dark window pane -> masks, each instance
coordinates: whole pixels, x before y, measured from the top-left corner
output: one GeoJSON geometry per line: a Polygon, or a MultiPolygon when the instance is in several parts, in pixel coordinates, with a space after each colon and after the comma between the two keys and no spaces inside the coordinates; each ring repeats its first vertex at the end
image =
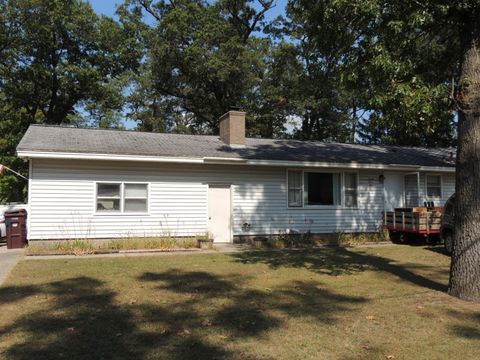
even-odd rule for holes
{"type": "Polygon", "coordinates": [[[428,187],[427,193],[428,197],[435,197],[440,198],[441,196],[441,188],[439,187],[428,187]]]}
{"type": "Polygon", "coordinates": [[[120,184],[97,184],[97,196],[100,197],[120,197],[120,184]]]}
{"type": "Polygon", "coordinates": [[[308,192],[306,198],[308,205],[334,205],[334,194],[333,187],[334,185],[333,174],[329,173],[306,173],[305,175],[306,179],[305,184],[308,192]]]}
{"type": "Polygon", "coordinates": [[[441,176],[435,175],[427,175],[427,195],[428,197],[439,198],[441,197],[441,176]]]}
{"type": "Polygon", "coordinates": [[[438,186],[438,188],[441,184],[441,178],[440,176],[436,176],[428,175],[427,178],[427,184],[430,186],[438,186]]]}

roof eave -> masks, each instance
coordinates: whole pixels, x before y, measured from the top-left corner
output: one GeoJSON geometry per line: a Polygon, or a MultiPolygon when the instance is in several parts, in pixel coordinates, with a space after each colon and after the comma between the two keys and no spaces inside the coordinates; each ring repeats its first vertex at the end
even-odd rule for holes
{"type": "Polygon", "coordinates": [[[190,157],[176,157],[135,155],[86,153],[48,152],[44,151],[18,150],[16,154],[20,157],[32,159],[38,158],[45,159],[68,159],[91,160],[125,161],[148,162],[173,163],[200,164],[237,165],[266,166],[294,167],[340,168],[359,169],[409,171],[455,172],[455,167],[429,166],[398,164],[370,164],[354,162],[347,163],[331,162],[299,161],[271,160],[262,160],[239,158],[207,157],[200,157],[196,158],[190,157]]]}
{"type": "Polygon", "coordinates": [[[89,153],[78,153],[56,152],[35,151],[21,150],[17,150],[17,155],[20,157],[32,159],[66,159],[89,160],[98,160],[121,161],[161,162],[172,163],[203,163],[203,158],[187,158],[159,156],[135,155],[111,154],[89,153]]]}

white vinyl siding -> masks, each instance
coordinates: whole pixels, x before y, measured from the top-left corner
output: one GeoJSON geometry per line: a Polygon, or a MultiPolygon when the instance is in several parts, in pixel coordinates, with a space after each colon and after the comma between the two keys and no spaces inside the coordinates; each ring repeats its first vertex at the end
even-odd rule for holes
{"type": "Polygon", "coordinates": [[[441,205],[442,207],[455,192],[455,176],[454,172],[449,174],[443,174],[442,177],[442,192],[441,205]]]}
{"type": "MultiPolygon", "coordinates": [[[[288,202],[287,170],[283,167],[264,167],[221,165],[199,165],[122,162],[118,161],[48,160],[34,159],[32,165],[29,239],[113,238],[117,237],[170,235],[181,236],[206,234],[208,222],[208,183],[218,183],[231,184],[233,231],[234,235],[273,234],[282,233],[289,229],[319,233],[377,231],[383,220],[383,184],[378,180],[381,172],[372,170],[358,170],[357,207],[314,208],[316,207],[290,208],[288,202]],[[148,213],[96,214],[96,186],[98,182],[111,183],[148,183],[148,213]]],[[[443,175],[443,195],[447,196],[449,190],[454,188],[454,177],[443,175]]]]}

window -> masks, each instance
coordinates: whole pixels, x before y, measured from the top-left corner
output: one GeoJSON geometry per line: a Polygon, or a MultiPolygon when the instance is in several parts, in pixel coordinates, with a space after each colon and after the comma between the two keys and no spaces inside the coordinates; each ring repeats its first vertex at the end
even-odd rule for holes
{"type": "Polygon", "coordinates": [[[304,194],[305,204],[310,206],[327,205],[340,205],[341,201],[340,184],[340,174],[334,173],[327,173],[305,172],[304,175],[304,194]]]}
{"type": "Polygon", "coordinates": [[[303,207],[302,198],[303,192],[302,175],[302,171],[288,171],[288,207],[303,207]]]}
{"type": "Polygon", "coordinates": [[[144,213],[148,211],[148,184],[126,183],[117,183],[113,184],[103,183],[97,183],[97,191],[96,208],[97,212],[129,213],[144,213]]]}
{"type": "Polygon", "coordinates": [[[441,198],[441,176],[439,175],[427,175],[426,177],[427,197],[430,198],[441,198]]]}
{"type": "MultiPolygon", "coordinates": [[[[288,170],[288,207],[319,206],[338,206],[342,205],[342,173],[314,172],[309,172],[298,170],[288,170]]],[[[344,174],[344,205],[348,207],[357,207],[357,192],[358,182],[356,173],[350,172],[344,174]]]]}
{"type": "Polygon", "coordinates": [[[344,190],[345,206],[348,207],[356,207],[357,205],[357,174],[355,173],[345,173],[344,175],[344,179],[345,183],[344,190]]]}
{"type": "Polygon", "coordinates": [[[146,184],[124,184],[124,212],[147,212],[147,206],[148,192],[146,184]]]}
{"type": "Polygon", "coordinates": [[[119,212],[120,210],[121,192],[120,187],[121,189],[121,184],[97,184],[97,211],[106,212],[119,212]]]}

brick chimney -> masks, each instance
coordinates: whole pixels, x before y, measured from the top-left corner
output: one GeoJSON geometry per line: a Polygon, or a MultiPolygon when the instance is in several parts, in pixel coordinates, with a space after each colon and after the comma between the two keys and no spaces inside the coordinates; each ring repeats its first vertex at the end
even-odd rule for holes
{"type": "Polygon", "coordinates": [[[233,147],[241,147],[245,146],[245,117],[246,113],[241,111],[235,110],[231,110],[226,113],[220,117],[220,137],[222,141],[229,145],[233,147]]]}

